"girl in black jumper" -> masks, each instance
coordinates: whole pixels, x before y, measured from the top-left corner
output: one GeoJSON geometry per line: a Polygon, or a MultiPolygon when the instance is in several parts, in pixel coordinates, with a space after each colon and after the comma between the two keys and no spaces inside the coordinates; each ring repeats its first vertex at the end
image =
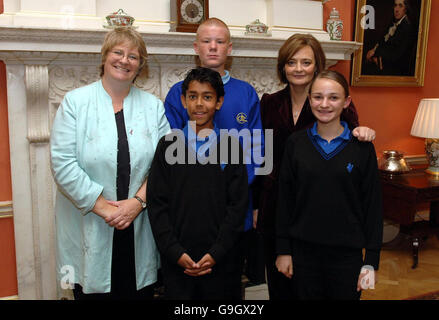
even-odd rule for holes
{"type": "Polygon", "coordinates": [[[359,142],[351,133],[346,123],[339,119],[351,101],[348,85],[344,77],[336,71],[324,71],[317,76],[311,85],[309,97],[312,111],[317,120],[313,127],[292,134],[287,141],[280,173],[278,204],[276,222],[276,247],[278,256],[276,263],[277,269],[286,276],[295,275],[297,295],[299,299],[359,299],[363,288],[373,287],[374,283],[364,283],[374,279],[374,270],[378,269],[382,237],[382,215],[381,194],[375,150],[371,142],[359,142]]]}

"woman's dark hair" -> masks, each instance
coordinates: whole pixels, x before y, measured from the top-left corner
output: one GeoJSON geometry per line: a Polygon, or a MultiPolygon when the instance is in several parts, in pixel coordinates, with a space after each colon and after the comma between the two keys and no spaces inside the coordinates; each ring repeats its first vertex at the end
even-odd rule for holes
{"type": "Polygon", "coordinates": [[[189,85],[192,81],[197,81],[201,83],[209,83],[215,91],[217,96],[217,100],[225,94],[222,80],[221,76],[218,72],[208,68],[202,67],[198,67],[189,71],[184,80],[182,84],[182,95],[185,96],[188,89],[189,85]]]}
{"type": "Polygon", "coordinates": [[[290,59],[300,50],[305,47],[309,46],[312,50],[314,55],[315,65],[316,71],[314,72],[318,73],[324,70],[326,63],[326,59],[324,51],[319,41],[313,36],[309,34],[295,34],[288,38],[281,47],[278,52],[277,73],[279,79],[281,83],[288,84],[288,81],[285,72],[285,66],[290,59]]]}

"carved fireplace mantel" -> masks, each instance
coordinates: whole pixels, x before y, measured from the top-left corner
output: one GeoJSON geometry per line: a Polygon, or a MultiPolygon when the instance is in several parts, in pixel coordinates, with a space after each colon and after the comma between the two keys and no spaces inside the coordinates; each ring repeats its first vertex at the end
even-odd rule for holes
{"type": "MultiPolygon", "coordinates": [[[[99,53],[104,36],[107,30],[72,30],[40,28],[0,27],[0,51],[35,51],[58,52],[99,53]]],[[[164,33],[149,33],[141,32],[146,43],[149,54],[156,55],[194,55],[192,44],[195,38],[194,34],[170,32],[164,33]]],[[[232,57],[239,57],[277,58],[278,50],[286,39],[284,38],[262,37],[244,37],[232,36],[233,48],[232,57]]],[[[321,42],[330,66],[341,60],[350,60],[351,54],[361,46],[360,43],[348,41],[340,41],[322,40],[321,42]]]]}
{"type": "MultiPolygon", "coordinates": [[[[98,67],[100,63],[100,49],[106,30],[70,30],[43,28],[0,27],[0,60],[6,62],[11,169],[13,196],[13,210],[17,263],[19,299],[55,299],[64,295],[55,281],[55,236],[54,202],[55,188],[50,171],[49,148],[50,129],[55,112],[65,93],[73,89],[95,81],[99,78],[98,67]]],[[[151,33],[141,32],[148,48],[150,77],[138,86],[159,97],[163,100],[172,85],[183,78],[186,71],[194,66],[193,47],[194,34],[170,33],[151,33]]],[[[276,75],[277,52],[285,39],[275,38],[241,37],[233,36],[233,61],[231,72],[233,76],[247,81],[255,87],[259,95],[265,92],[273,92],[281,88],[276,75]]],[[[321,41],[328,60],[328,65],[332,65],[341,60],[349,60],[352,53],[362,45],[354,42],[336,41],[321,41]]]]}

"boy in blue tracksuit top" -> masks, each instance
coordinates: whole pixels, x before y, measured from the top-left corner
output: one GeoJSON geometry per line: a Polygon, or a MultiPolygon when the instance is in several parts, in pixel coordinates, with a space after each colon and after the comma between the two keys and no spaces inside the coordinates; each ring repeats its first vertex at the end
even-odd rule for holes
{"type": "MultiPolygon", "coordinates": [[[[214,122],[218,129],[237,129],[237,134],[241,134],[240,141],[243,147],[247,166],[249,193],[249,204],[241,240],[234,253],[236,257],[236,264],[230,269],[230,298],[241,300],[241,277],[244,261],[245,244],[254,224],[253,201],[250,187],[255,177],[255,170],[261,165],[254,160],[254,155],[263,157],[264,143],[260,113],[259,99],[254,88],[246,82],[230,77],[229,73],[225,68],[226,60],[232,49],[232,44],[230,40],[230,32],[226,24],[217,18],[210,18],[201,24],[198,29],[194,48],[200,60],[202,66],[219,72],[222,77],[225,93],[223,105],[215,115],[214,122]],[[251,138],[256,128],[261,131],[261,140],[251,138]],[[247,133],[251,134],[246,138],[242,138],[247,133]]],[[[180,99],[182,82],[177,82],[170,90],[165,100],[165,112],[171,127],[180,129],[184,127],[189,119],[180,99]]]]}

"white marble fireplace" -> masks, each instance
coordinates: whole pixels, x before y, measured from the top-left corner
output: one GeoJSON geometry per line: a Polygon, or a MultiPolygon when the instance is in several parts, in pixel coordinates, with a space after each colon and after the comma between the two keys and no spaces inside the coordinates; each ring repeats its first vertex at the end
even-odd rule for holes
{"type": "MultiPolygon", "coordinates": [[[[121,4],[114,1],[57,1],[64,3],[69,2],[83,5],[79,9],[89,14],[69,14],[70,24],[65,25],[65,16],[56,9],[48,9],[51,1],[5,0],[5,14],[0,16],[0,57],[7,65],[7,87],[13,204],[19,299],[57,299],[64,295],[55,280],[54,229],[54,186],[49,165],[49,140],[52,120],[57,108],[66,92],[89,83],[98,79],[99,54],[102,41],[107,30],[102,27],[104,12],[109,13],[118,9],[121,4]],[[31,3],[43,3],[47,6],[37,12],[31,3]]],[[[287,37],[296,32],[311,33],[321,40],[330,66],[340,60],[349,60],[352,52],[359,48],[359,43],[330,40],[322,29],[321,2],[309,0],[293,0],[288,3],[283,0],[253,0],[256,5],[251,14],[259,14],[270,26],[273,36],[267,38],[243,36],[244,25],[254,20],[249,17],[240,17],[235,13],[229,17],[232,31],[233,51],[232,76],[245,80],[252,84],[260,95],[265,92],[274,92],[280,88],[275,71],[277,51],[287,37]],[[303,24],[304,28],[289,27],[275,20],[282,20],[275,7],[294,3],[301,9],[309,5],[310,14],[317,8],[320,15],[314,18],[317,27],[309,25],[308,18],[303,24]]],[[[174,83],[182,79],[186,71],[194,66],[192,43],[195,35],[169,32],[170,18],[156,8],[158,16],[165,15],[158,20],[139,19],[139,30],[146,42],[149,55],[150,77],[139,86],[164,100],[168,90],[174,83]]],[[[228,21],[222,8],[212,5],[210,15],[228,21]]],[[[134,8],[136,1],[125,1],[128,7],[134,8]]],[[[162,7],[169,7],[169,1],[159,1],[162,7]]],[[[142,1],[150,5],[155,1],[142,1]]],[[[237,1],[221,1],[233,3],[237,1]]]]}

